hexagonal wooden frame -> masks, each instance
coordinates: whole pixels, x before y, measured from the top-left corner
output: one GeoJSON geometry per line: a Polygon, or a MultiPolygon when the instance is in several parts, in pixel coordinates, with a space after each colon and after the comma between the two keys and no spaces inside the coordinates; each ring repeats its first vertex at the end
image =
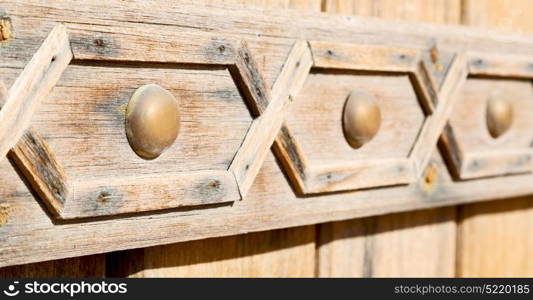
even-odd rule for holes
{"type": "MultiPolygon", "coordinates": [[[[0,83],[0,99],[6,98],[5,105],[0,112],[0,158],[7,154],[42,200],[54,218],[67,219],[148,211],[180,207],[232,202],[241,199],[253,181],[267,153],[281,123],[281,112],[289,96],[288,91],[295,78],[285,78],[292,76],[305,66],[304,62],[294,70],[293,54],[285,64],[282,73],[283,83],[279,80],[272,96],[256,66],[246,43],[233,44],[223,40],[215,43],[211,37],[206,37],[206,43],[218,54],[210,61],[183,60],[170,60],[175,63],[198,63],[227,66],[237,86],[243,94],[255,115],[261,115],[254,119],[244,140],[228,170],[222,171],[204,171],[186,172],[164,177],[153,175],[143,175],[130,178],[98,179],[81,182],[76,182],[68,179],[62,167],[42,137],[30,126],[32,116],[43,99],[48,95],[72,59],[92,59],[71,46],[65,25],[57,25],[51,32],[8,92],[0,83]],[[143,193],[156,193],[161,190],[173,193],[177,198],[170,202],[164,197],[150,197],[150,201],[144,201],[143,193]],[[95,202],[100,203],[99,208],[95,209],[95,202]],[[137,197],[128,197],[129,192],[137,197]],[[140,191],[139,186],[147,187],[140,191]]],[[[300,47],[293,51],[302,51],[300,47]]]]}
{"type": "Polygon", "coordinates": [[[420,177],[426,165],[450,114],[453,106],[453,100],[450,96],[466,78],[466,65],[464,55],[460,54],[455,55],[445,77],[444,81],[439,91],[423,57],[423,51],[414,49],[368,45],[357,45],[322,42],[309,42],[309,50],[313,57],[313,68],[353,70],[375,72],[404,73],[408,74],[414,87],[417,92],[426,116],[414,146],[407,157],[403,159],[360,161],[351,164],[335,165],[324,167],[315,167],[309,164],[296,139],[287,126],[283,125],[274,145],[276,153],[284,165],[288,175],[297,191],[302,194],[309,194],[378,187],[413,183],[420,177]]]}
{"type": "MultiPolygon", "coordinates": [[[[533,149],[529,149],[502,151],[489,151],[481,153],[469,153],[463,146],[454,133],[455,129],[449,122],[443,133],[441,140],[445,156],[451,168],[452,174],[459,179],[471,179],[509,174],[513,174],[524,173],[533,171],[533,149]]],[[[522,57],[502,55],[495,55],[479,53],[467,53],[467,76],[474,75],[495,78],[510,78],[533,79],[533,57],[522,57]]]]}

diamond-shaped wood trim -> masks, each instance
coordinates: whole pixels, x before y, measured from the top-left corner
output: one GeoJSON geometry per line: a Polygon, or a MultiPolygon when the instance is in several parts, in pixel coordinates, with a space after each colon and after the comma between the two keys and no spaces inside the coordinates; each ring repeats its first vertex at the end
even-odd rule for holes
{"type": "Polygon", "coordinates": [[[413,86],[420,96],[421,104],[427,115],[417,140],[408,157],[401,159],[385,159],[354,162],[350,164],[317,166],[309,165],[295,137],[291,133],[290,128],[284,125],[276,139],[275,149],[297,190],[304,194],[329,192],[412,183],[420,177],[426,165],[452,110],[454,98],[450,96],[466,77],[466,63],[463,55],[456,55],[447,73],[445,81],[439,90],[423,58],[423,53],[418,50],[404,48],[367,45],[356,45],[321,42],[308,42],[313,56],[313,68],[353,70],[376,72],[385,72],[406,73],[410,76],[413,86]]]}
{"type": "MultiPolygon", "coordinates": [[[[453,124],[448,123],[443,133],[441,140],[445,156],[446,156],[454,176],[460,179],[470,179],[507,174],[512,174],[530,172],[533,170],[533,151],[531,148],[508,150],[510,151],[492,151],[489,149],[483,153],[468,153],[456,136],[453,124]]],[[[480,76],[494,78],[533,79],[533,58],[528,56],[516,56],[475,53],[469,52],[466,56],[466,75],[461,85],[465,83],[467,76],[480,76]]],[[[457,89],[461,89],[460,85],[457,89]]]]}

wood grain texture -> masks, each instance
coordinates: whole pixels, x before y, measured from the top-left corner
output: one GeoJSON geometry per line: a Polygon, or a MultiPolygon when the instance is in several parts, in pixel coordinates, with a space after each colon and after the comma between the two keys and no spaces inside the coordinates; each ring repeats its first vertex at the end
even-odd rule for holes
{"type": "MultiPolygon", "coordinates": [[[[508,277],[533,276],[533,240],[533,198],[527,197],[489,202],[477,205],[466,205],[459,208],[459,219],[457,243],[457,275],[465,277],[508,277]]],[[[464,2],[463,23],[472,26],[495,29],[504,29],[510,31],[533,32],[533,21],[530,1],[520,0],[503,1],[497,0],[487,0],[477,1],[469,0],[464,2]]],[[[525,89],[527,84],[519,81],[505,81],[498,83],[493,79],[490,85],[484,85],[485,89],[506,85],[514,86],[513,93],[520,93],[522,83],[525,89]]],[[[529,83],[528,93],[531,92],[531,83],[529,83]]],[[[479,84],[490,83],[481,81],[476,82],[479,84]]]]}
{"type": "Polygon", "coordinates": [[[324,224],[320,226],[318,260],[318,276],[323,277],[454,277],[455,247],[455,208],[446,208],[413,212],[324,224]]]}
{"type": "Polygon", "coordinates": [[[229,168],[235,175],[242,195],[244,197],[252,184],[271,146],[283,125],[287,112],[287,107],[299,92],[312,66],[312,57],[308,44],[303,41],[298,41],[294,45],[285,62],[281,71],[272,88],[272,101],[264,108],[265,103],[255,102],[261,114],[252,124],[248,132],[244,141],[229,168]]]}
{"type": "MultiPolygon", "coordinates": [[[[204,240],[112,253],[107,256],[107,276],[150,277],[313,277],[315,273],[315,225],[297,228],[264,232],[221,238],[204,240]]],[[[288,90],[294,74],[295,63],[299,62],[305,72],[311,62],[310,56],[306,56],[307,61],[299,61],[294,55],[299,56],[307,50],[307,43],[297,43],[291,50],[287,61],[280,65],[283,69],[275,82],[277,86],[274,103],[271,103],[270,87],[264,87],[267,82],[263,77],[261,68],[247,45],[240,46],[236,60],[237,82],[242,81],[246,87],[244,94],[248,96],[255,114],[260,116],[259,122],[266,124],[262,119],[272,122],[277,120],[282,121],[283,115],[278,110],[284,108],[287,101],[280,97],[288,95],[279,95],[282,89],[288,90]]],[[[272,139],[260,145],[254,145],[256,141],[250,138],[234,159],[229,169],[236,171],[236,177],[241,179],[241,192],[246,195],[264,161],[257,159],[256,155],[268,155],[272,139]],[[258,150],[257,146],[264,148],[258,150]]],[[[293,1],[279,1],[274,4],[270,1],[243,1],[238,4],[250,6],[259,4],[264,6],[275,7],[281,3],[292,5],[297,4],[300,9],[320,9],[320,1],[293,1]]],[[[254,134],[266,134],[255,127],[248,133],[253,138],[254,134]]],[[[236,3],[236,0],[225,0],[224,2],[236,3]]],[[[263,64],[272,64],[272,62],[263,60],[263,64]]]]}
{"type": "Polygon", "coordinates": [[[533,223],[533,197],[528,197],[482,203],[474,205],[461,206],[459,210],[457,257],[457,276],[466,277],[533,277],[533,237],[532,233],[533,223]]]}
{"type": "MultiPolygon", "coordinates": [[[[424,114],[407,74],[382,75],[360,74],[356,71],[340,72],[329,70],[314,69],[307,78],[302,89],[291,106],[285,124],[292,133],[292,144],[297,144],[295,153],[301,152],[299,161],[305,162],[302,168],[304,174],[302,189],[304,193],[316,193],[408,183],[412,181],[411,167],[407,159],[409,152],[415,141],[424,119],[424,114]],[[353,149],[345,139],[342,121],[342,113],[345,101],[352,90],[361,90],[375,96],[382,115],[382,123],[378,132],[372,140],[359,149],[353,149]]],[[[292,165],[298,165],[294,159],[292,165]]]]}
{"type": "Polygon", "coordinates": [[[310,45],[313,52],[314,67],[319,68],[348,70],[371,71],[396,72],[414,72],[416,69],[421,56],[420,52],[414,49],[395,47],[389,47],[366,45],[356,45],[310,41],[310,45]]]}
{"type": "Polygon", "coordinates": [[[533,170],[531,145],[533,134],[530,129],[533,125],[531,115],[533,111],[533,88],[529,80],[501,78],[469,78],[457,94],[459,105],[456,106],[449,120],[449,127],[446,132],[445,147],[448,152],[458,152],[447,154],[455,157],[452,167],[457,169],[458,177],[465,179],[525,172],[533,170]],[[491,97],[499,97],[509,102],[513,108],[513,121],[509,131],[501,137],[493,138],[488,130],[486,116],[487,104],[491,97]]]}
{"type": "Polygon", "coordinates": [[[294,9],[304,11],[317,12],[321,10],[321,0],[208,0],[208,2],[218,5],[222,4],[223,5],[229,4],[232,5],[236,5],[241,7],[256,8],[273,10],[290,9],[294,9]]]}
{"type": "Polygon", "coordinates": [[[227,68],[177,68],[161,65],[138,66],[134,68],[124,65],[112,67],[98,64],[78,64],[68,68],[47,101],[36,114],[34,123],[63,167],[72,191],[58,217],[65,219],[130,212],[149,209],[153,210],[182,206],[232,201],[240,199],[234,178],[226,170],[241,144],[252,121],[246,102],[241,96],[227,68]],[[179,102],[182,119],[181,131],[176,143],[157,159],[148,161],[140,158],[133,152],[128,142],[124,128],[124,108],[136,88],[147,83],[158,83],[176,96],[179,102]],[[133,195],[145,190],[145,200],[139,203],[133,195]],[[158,181],[157,189],[149,185],[158,181]]]}
{"type": "MultiPolygon", "coordinates": [[[[318,265],[318,277],[382,277],[389,276],[400,277],[404,276],[425,277],[449,277],[454,276],[456,224],[455,223],[455,208],[447,208],[390,215],[321,225],[319,230],[318,265]]],[[[460,15],[459,1],[411,1],[403,6],[393,1],[326,1],[326,11],[396,19],[404,19],[421,21],[457,23],[460,15]]],[[[414,147],[414,155],[420,161],[424,161],[434,168],[432,177],[423,177],[421,186],[425,193],[434,194],[443,179],[442,171],[435,167],[440,159],[435,151],[419,145],[414,147]]],[[[449,100],[449,93],[455,85],[457,77],[465,79],[466,74],[459,74],[450,79],[448,88],[443,82],[442,100],[449,100]]],[[[422,140],[434,140],[431,133],[422,131],[422,140]]],[[[415,166],[417,175],[422,173],[425,165],[415,166]]],[[[432,116],[428,122],[439,122],[438,117],[432,116]]],[[[436,109],[450,109],[454,106],[440,106],[436,109]]],[[[430,103],[426,109],[431,109],[435,103],[430,103]]]]}
{"type": "Polygon", "coordinates": [[[497,55],[489,55],[482,53],[469,53],[469,74],[483,76],[496,77],[520,78],[529,79],[533,78],[533,56],[511,56],[503,54],[497,55]]]}
{"type": "MultiPolygon", "coordinates": [[[[189,65],[170,60],[180,47],[165,45],[156,48],[169,65],[144,63],[134,67],[132,61],[119,62],[119,58],[134,53],[135,45],[145,39],[150,42],[150,34],[171,32],[173,40],[199,35],[218,36],[229,41],[247,40],[269,87],[274,83],[295,40],[305,40],[400,47],[406,46],[425,51],[434,44],[427,36],[437,39],[437,44],[443,52],[461,49],[513,55],[531,55],[533,44],[529,37],[513,34],[498,35],[481,30],[467,30],[463,28],[401,23],[350,17],[339,17],[289,11],[275,12],[213,6],[177,0],[171,3],[148,1],[108,1],[104,4],[88,2],[80,6],[66,0],[51,1],[25,0],[22,7],[19,0],[4,0],[0,9],[11,17],[16,35],[13,39],[3,42],[0,53],[3,58],[0,67],[7,85],[12,84],[43,38],[58,21],[85,27],[86,39],[77,40],[78,47],[87,46],[95,60],[72,64],[63,75],[72,86],[66,85],[58,89],[54,105],[41,107],[34,124],[47,142],[78,175],[109,178],[139,169],[147,176],[152,165],[158,165],[156,173],[162,170],[178,171],[182,168],[194,170],[226,170],[234,154],[228,145],[239,146],[252,118],[228,71],[224,68],[195,64],[202,56],[216,57],[205,44],[196,44],[196,61],[189,65]],[[120,108],[128,98],[128,90],[152,80],[172,83],[175,94],[184,95],[184,108],[190,112],[190,129],[186,144],[175,144],[184,151],[149,164],[133,160],[123,135],[120,108]],[[105,34],[96,32],[107,27],[129,32],[114,40],[112,51],[95,51],[101,44],[106,45],[105,34]],[[83,90],[83,83],[92,83],[94,91],[83,90]],[[113,93],[114,87],[122,85],[124,93],[113,93]],[[179,153],[188,153],[193,158],[182,157],[179,153]],[[224,124],[221,130],[212,130],[220,124],[224,124]],[[65,130],[65,136],[57,135],[58,131],[65,130]],[[101,34],[103,43],[95,41],[101,34]],[[220,87],[227,87],[226,93],[221,92],[220,87]],[[132,32],[139,32],[135,38],[131,37],[132,32]],[[100,146],[103,155],[96,155],[100,146]],[[113,63],[100,62],[109,58],[113,63]],[[214,156],[204,154],[214,150],[214,156]]],[[[432,189],[423,188],[427,183],[417,182],[409,185],[306,197],[298,197],[281,172],[280,164],[268,151],[265,161],[245,200],[229,206],[161,210],[156,213],[123,215],[118,218],[99,218],[66,222],[52,221],[35,197],[6,160],[0,163],[0,177],[2,214],[0,266],[179,242],[214,237],[377,215],[522,195],[532,193],[531,175],[504,176],[456,183],[446,176],[448,171],[440,158],[434,161],[438,176],[432,189]]],[[[135,59],[157,59],[148,49],[148,43],[139,48],[148,53],[135,59]]]]}
{"type": "Polygon", "coordinates": [[[107,276],[148,277],[313,277],[315,272],[315,226],[307,226],[295,228],[255,233],[229,237],[203,240],[121,252],[111,253],[108,257],[107,276]]]}
{"type": "Polygon", "coordinates": [[[346,14],[370,17],[376,17],[384,19],[414,21],[436,23],[459,24],[461,16],[461,0],[415,0],[405,1],[401,3],[395,0],[325,0],[325,11],[346,14]]]}
{"type": "Polygon", "coordinates": [[[41,101],[45,98],[55,85],[72,58],[72,54],[66,29],[63,25],[57,25],[50,33],[9,90],[6,97],[5,103],[0,111],[0,159],[2,159],[13,146],[15,146],[26,130],[30,125],[34,113],[37,109],[41,101]]]}
{"type": "Polygon", "coordinates": [[[0,278],[104,278],[106,269],[106,256],[101,254],[59,260],[49,261],[12,267],[0,268],[0,278]]]}
{"type": "MultiPolygon", "coordinates": [[[[59,214],[68,196],[69,189],[66,176],[62,167],[57,160],[47,144],[44,140],[34,128],[30,126],[24,133],[17,143],[8,153],[8,158],[14,162],[27,181],[39,195],[49,210],[55,215],[59,214]]],[[[0,80],[0,110],[5,103],[8,93],[4,83],[0,80]]]]}
{"type": "Polygon", "coordinates": [[[477,27],[495,29],[510,32],[533,32],[533,13],[530,1],[526,0],[464,0],[462,6],[462,24],[477,27]]]}
{"type": "Polygon", "coordinates": [[[423,172],[426,168],[430,159],[432,152],[436,145],[443,130],[446,126],[450,117],[454,110],[458,98],[457,95],[458,91],[463,85],[467,77],[467,71],[466,58],[464,54],[458,53],[450,64],[446,77],[438,89],[437,103],[433,103],[427,107],[430,107],[430,115],[426,117],[424,124],[418,136],[416,145],[411,149],[410,158],[413,164],[415,178],[420,178],[423,172]]]}

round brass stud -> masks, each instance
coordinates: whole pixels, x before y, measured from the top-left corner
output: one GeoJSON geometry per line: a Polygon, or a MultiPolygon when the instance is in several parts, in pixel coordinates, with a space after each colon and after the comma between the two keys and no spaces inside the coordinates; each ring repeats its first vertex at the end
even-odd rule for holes
{"type": "Polygon", "coordinates": [[[513,122],[514,116],[513,108],[511,103],[505,99],[499,96],[492,96],[487,103],[486,115],[487,127],[490,134],[493,138],[497,138],[504,134],[510,129],[513,122]]]}
{"type": "Polygon", "coordinates": [[[354,90],[350,94],[344,105],[343,118],[343,124],[344,134],[347,141],[353,148],[359,148],[370,141],[377,133],[381,124],[381,111],[374,97],[370,94],[364,91],[358,90],[354,90]]]}
{"type": "Polygon", "coordinates": [[[126,111],[126,134],[130,145],[135,152],[141,157],[145,159],[155,159],[174,143],[178,135],[180,128],[180,116],[178,100],[167,90],[155,84],[148,84],[137,89],[132,96],[128,104],[126,111]]]}

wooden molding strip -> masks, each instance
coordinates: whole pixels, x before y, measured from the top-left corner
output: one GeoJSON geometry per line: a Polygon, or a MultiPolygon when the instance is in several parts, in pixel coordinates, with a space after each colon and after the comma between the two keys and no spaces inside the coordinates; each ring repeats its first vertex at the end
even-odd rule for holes
{"type": "MultiPolygon", "coordinates": [[[[435,106],[439,102],[436,82],[424,60],[421,51],[414,49],[368,45],[357,45],[310,41],[309,43],[313,60],[313,68],[373,72],[404,73],[409,74],[414,88],[420,95],[421,104],[428,114],[421,130],[421,134],[415,143],[414,155],[389,162],[385,160],[379,161],[363,161],[348,164],[344,163],[340,164],[331,163],[327,166],[318,166],[310,165],[298,144],[297,138],[292,135],[290,129],[284,125],[276,141],[275,149],[297,191],[303,194],[310,194],[370,188],[415,182],[422,172],[418,170],[425,168],[433,149],[453,107],[452,101],[443,100],[435,112],[435,106]]],[[[462,58],[459,63],[465,66],[465,62],[462,58]]],[[[466,77],[466,73],[461,74],[466,77]]]]}
{"type": "Polygon", "coordinates": [[[73,183],[71,196],[65,205],[59,216],[63,219],[69,219],[149,211],[221,203],[238,201],[240,197],[237,184],[232,173],[224,170],[218,171],[209,170],[174,174],[137,175],[127,179],[121,177],[116,179],[105,178],[73,183]]]}
{"type": "Polygon", "coordinates": [[[50,33],[39,49],[32,58],[23,71],[9,90],[6,99],[5,104],[0,112],[0,160],[4,157],[11,148],[15,146],[24,133],[27,128],[29,128],[32,116],[41,102],[50,92],[73,57],[66,29],[63,25],[57,25],[50,33]]]}
{"type": "Polygon", "coordinates": [[[533,56],[514,56],[506,54],[497,54],[476,53],[470,52],[468,55],[468,62],[469,74],[476,75],[499,77],[522,78],[529,79],[533,78],[533,56]]]}
{"type": "MultiPolygon", "coordinates": [[[[489,151],[482,153],[465,153],[464,147],[454,133],[456,129],[449,123],[445,128],[440,140],[445,155],[449,162],[452,173],[456,178],[465,179],[471,179],[485,177],[520,173],[533,171],[533,162],[531,162],[533,154],[533,150],[528,149],[504,150],[489,151]]],[[[462,59],[466,62],[465,69],[460,71],[466,73],[457,78],[463,82],[452,88],[442,89],[443,98],[458,98],[452,95],[455,92],[461,87],[468,76],[484,76],[492,78],[533,79],[533,57],[522,55],[513,56],[506,54],[500,55],[475,52],[467,52],[462,59]]],[[[455,76],[447,74],[446,80],[452,80],[455,76]]]]}
{"type": "MultiPolygon", "coordinates": [[[[69,191],[65,174],[61,166],[58,162],[46,143],[38,133],[31,127],[25,131],[23,135],[14,147],[8,152],[7,156],[17,165],[18,169],[22,172],[29,183],[39,195],[43,199],[48,199],[51,201],[44,201],[47,206],[54,214],[58,214],[65,202],[69,191]]],[[[0,81],[0,110],[7,99],[7,89],[2,81],[0,81]]]]}
{"type": "Polygon", "coordinates": [[[364,45],[342,44],[325,42],[311,41],[310,45],[313,53],[314,67],[318,68],[351,70],[370,71],[403,72],[415,72],[421,58],[419,50],[399,47],[389,47],[377,45],[364,45]]]}
{"type": "Polygon", "coordinates": [[[306,171],[305,192],[317,193],[358,189],[360,188],[388,186],[413,182],[416,180],[413,176],[410,161],[406,158],[402,159],[391,159],[367,160],[351,164],[316,166],[311,167],[306,171]]]}
{"type": "Polygon", "coordinates": [[[417,179],[421,177],[430,159],[431,155],[448,120],[452,112],[458,97],[454,97],[456,92],[460,89],[466,80],[467,75],[466,58],[464,54],[458,54],[453,60],[449,71],[438,94],[437,107],[426,119],[423,126],[416,143],[409,156],[414,166],[414,175],[417,179]]]}
{"type": "Polygon", "coordinates": [[[301,87],[312,65],[312,57],[307,43],[303,41],[298,41],[295,44],[282,68],[281,72],[273,86],[271,94],[271,101],[265,109],[265,103],[257,103],[259,111],[262,111],[261,115],[254,121],[240,149],[229,168],[235,175],[239,184],[239,188],[243,197],[246,195],[262,165],[266,156],[282,125],[285,118],[286,107],[301,87]]]}
{"type": "Polygon", "coordinates": [[[501,151],[482,153],[468,153],[463,159],[461,166],[461,179],[470,179],[484,177],[531,172],[533,163],[533,151],[527,150],[505,151],[501,151]]]}

